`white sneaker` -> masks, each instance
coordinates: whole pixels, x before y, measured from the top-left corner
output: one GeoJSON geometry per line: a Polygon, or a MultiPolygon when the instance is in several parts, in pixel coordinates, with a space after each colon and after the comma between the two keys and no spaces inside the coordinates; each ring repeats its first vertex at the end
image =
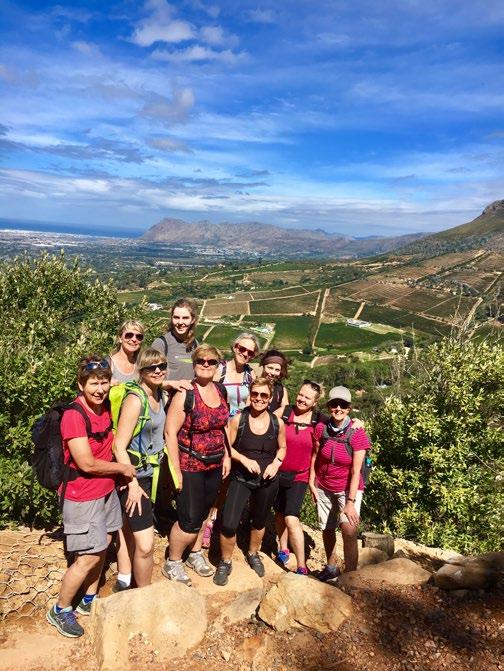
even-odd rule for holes
{"type": "Polygon", "coordinates": [[[186,561],[186,565],[196,572],[200,576],[205,577],[209,577],[213,575],[216,570],[207,562],[205,557],[201,551],[197,551],[190,553],[186,561]]]}
{"type": "Polygon", "coordinates": [[[161,570],[162,574],[169,579],[182,583],[190,587],[192,584],[191,580],[187,574],[184,567],[182,560],[173,560],[167,559],[161,570]]]}

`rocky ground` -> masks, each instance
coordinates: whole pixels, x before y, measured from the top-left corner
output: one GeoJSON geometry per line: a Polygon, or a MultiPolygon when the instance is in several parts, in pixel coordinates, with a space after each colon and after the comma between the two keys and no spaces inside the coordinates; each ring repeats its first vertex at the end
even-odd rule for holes
{"type": "MultiPolygon", "coordinates": [[[[357,587],[349,583],[344,589],[352,598],[353,613],[337,630],[326,633],[293,626],[284,631],[275,631],[254,615],[233,624],[231,615],[241,597],[263,588],[265,593],[284,576],[284,571],[266,559],[267,576],[262,582],[252,574],[237,551],[231,582],[226,588],[217,588],[207,579],[194,579],[194,588],[207,599],[208,625],[205,635],[196,647],[177,658],[176,648],[160,651],[143,631],[127,641],[129,668],[158,669],[169,671],[261,671],[370,670],[462,670],[489,671],[504,670],[504,590],[502,585],[491,590],[445,591],[430,585],[399,585],[378,581],[362,583],[357,587]],[[219,617],[227,612],[227,619],[219,617]]],[[[0,533],[0,605],[7,614],[15,591],[17,608],[2,620],[0,635],[0,670],[21,669],[27,671],[60,667],[82,671],[97,671],[96,645],[89,634],[78,640],[62,638],[45,620],[45,604],[41,605],[42,597],[51,602],[52,595],[39,589],[37,599],[33,598],[29,562],[20,566],[25,576],[25,583],[16,575],[15,590],[5,581],[12,556],[9,552],[18,537],[27,531],[0,533]],[[26,606],[36,601],[36,607],[26,606]]],[[[431,572],[439,567],[446,555],[443,551],[424,548],[404,541],[396,541],[396,548],[431,572]]],[[[309,565],[314,571],[321,567],[320,539],[315,531],[307,530],[310,536],[311,554],[309,565]]],[[[161,588],[163,577],[159,574],[166,542],[158,539],[154,579],[161,588]]],[[[54,540],[43,551],[61,570],[54,540]]],[[[314,591],[312,578],[298,578],[308,593],[314,591]]],[[[102,597],[109,593],[113,573],[109,570],[107,583],[102,590],[102,597]]],[[[34,552],[42,546],[39,533],[38,544],[35,536],[30,536],[34,552]]],[[[81,618],[82,623],[90,633],[92,618],[81,618]]],[[[24,546],[24,556],[32,556],[27,548],[30,544],[27,540],[24,546]]],[[[38,558],[39,582],[43,572],[38,558]]]]}

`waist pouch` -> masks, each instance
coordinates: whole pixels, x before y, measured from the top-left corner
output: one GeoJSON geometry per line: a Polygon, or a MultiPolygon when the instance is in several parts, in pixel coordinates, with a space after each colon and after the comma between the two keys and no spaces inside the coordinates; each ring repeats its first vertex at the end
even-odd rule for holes
{"type": "Polygon", "coordinates": [[[232,478],[246,485],[249,489],[253,490],[257,489],[261,487],[269,486],[269,484],[277,480],[277,475],[273,478],[264,479],[261,475],[252,474],[247,471],[233,471],[231,475],[232,478]]]}
{"type": "Polygon", "coordinates": [[[207,455],[194,450],[192,448],[184,446],[179,443],[178,446],[180,451],[184,452],[202,462],[206,465],[212,464],[216,464],[221,462],[225,454],[225,450],[219,451],[219,452],[207,455]]]}

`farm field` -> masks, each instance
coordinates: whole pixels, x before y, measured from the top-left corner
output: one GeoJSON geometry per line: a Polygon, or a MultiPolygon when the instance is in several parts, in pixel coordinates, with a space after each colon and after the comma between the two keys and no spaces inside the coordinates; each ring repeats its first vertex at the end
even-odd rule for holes
{"type": "Polygon", "coordinates": [[[449,273],[441,277],[443,284],[452,283],[465,284],[480,293],[484,293],[492,284],[498,276],[498,273],[490,273],[482,272],[475,268],[471,268],[449,273]]]}
{"type": "Polygon", "coordinates": [[[305,293],[308,293],[308,290],[298,284],[293,286],[284,288],[285,289],[271,290],[253,290],[249,293],[252,300],[256,300],[266,298],[287,297],[287,296],[305,293]]]}
{"type": "Polygon", "coordinates": [[[439,290],[419,289],[413,289],[410,293],[396,300],[389,301],[389,305],[396,306],[412,312],[423,312],[435,306],[449,298],[450,294],[439,290]]]}
{"type": "Polygon", "coordinates": [[[504,267],[504,252],[495,252],[488,255],[489,256],[482,257],[476,261],[475,265],[485,271],[490,272],[494,271],[501,272],[504,267]]]}
{"type": "Polygon", "coordinates": [[[333,316],[342,315],[349,318],[353,318],[360,305],[360,302],[349,300],[345,300],[337,297],[330,293],[327,298],[324,307],[324,315],[333,316]]]}
{"type": "MultiPolygon", "coordinates": [[[[225,357],[227,357],[230,347],[232,341],[243,332],[247,328],[237,328],[219,324],[214,326],[206,338],[205,341],[217,347],[221,350],[225,357]]],[[[263,347],[266,342],[264,338],[258,336],[261,348],[263,347]]],[[[210,328],[210,325],[201,325],[201,332],[204,332],[210,328]]]]}
{"type": "Polygon", "coordinates": [[[316,308],[319,292],[308,293],[290,297],[258,300],[250,302],[250,314],[276,314],[305,313],[314,312],[316,308]]]}
{"type": "Polygon", "coordinates": [[[298,317],[272,316],[270,321],[275,322],[275,336],[272,344],[278,349],[296,350],[301,349],[308,344],[308,338],[313,322],[313,317],[309,316],[298,317]]]}
{"type": "Polygon", "coordinates": [[[249,303],[244,301],[225,301],[219,300],[215,301],[211,300],[206,302],[203,314],[204,317],[220,317],[226,315],[234,315],[249,314],[249,303]]]}
{"type": "Polygon", "coordinates": [[[426,315],[431,315],[445,318],[449,320],[455,318],[464,319],[469,313],[477,299],[460,296],[452,296],[443,302],[432,308],[426,311],[426,315]]]}
{"type": "Polygon", "coordinates": [[[417,330],[433,335],[441,336],[449,335],[451,331],[451,327],[447,324],[422,317],[413,313],[398,309],[393,309],[388,307],[366,304],[360,318],[375,323],[388,324],[397,328],[402,328],[411,331],[412,327],[417,330]]]}
{"type": "Polygon", "coordinates": [[[400,342],[400,338],[396,332],[390,332],[382,334],[373,332],[363,328],[357,328],[349,326],[342,322],[328,324],[321,324],[315,343],[317,347],[329,348],[345,352],[359,351],[381,346],[386,343],[400,342]]]}

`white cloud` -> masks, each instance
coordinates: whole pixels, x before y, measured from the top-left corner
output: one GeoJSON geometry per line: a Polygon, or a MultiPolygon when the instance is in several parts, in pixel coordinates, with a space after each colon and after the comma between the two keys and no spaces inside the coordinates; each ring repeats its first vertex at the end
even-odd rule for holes
{"type": "Polygon", "coordinates": [[[74,41],[71,45],[75,50],[84,55],[90,57],[101,57],[101,52],[99,46],[91,42],[81,41],[74,41]]]}
{"type": "Polygon", "coordinates": [[[194,38],[195,34],[193,26],[188,22],[181,20],[176,20],[172,18],[173,11],[170,5],[164,0],[149,0],[145,5],[145,9],[151,12],[150,16],[141,21],[135,29],[131,38],[131,41],[139,46],[148,47],[157,42],[176,43],[194,38]]]}
{"type": "Polygon", "coordinates": [[[253,10],[249,10],[247,13],[248,18],[253,21],[259,23],[274,23],[275,19],[272,10],[266,9],[257,9],[253,10]]]}
{"type": "Polygon", "coordinates": [[[220,51],[199,45],[194,45],[184,49],[170,52],[165,50],[157,49],[151,54],[154,59],[173,63],[186,63],[208,61],[217,61],[230,64],[243,60],[247,55],[243,52],[235,53],[229,49],[220,51]]]}
{"type": "Polygon", "coordinates": [[[187,145],[180,141],[172,138],[165,137],[163,138],[152,138],[148,141],[148,145],[153,148],[158,149],[169,152],[180,152],[190,154],[194,153],[187,145]]]}
{"type": "Polygon", "coordinates": [[[205,26],[200,29],[201,40],[213,46],[221,47],[226,46],[231,47],[236,45],[239,41],[237,36],[228,34],[219,26],[205,26]]]}
{"type": "Polygon", "coordinates": [[[174,123],[178,123],[186,121],[187,117],[195,102],[194,93],[190,88],[174,89],[171,100],[161,96],[157,96],[150,102],[146,103],[141,113],[145,117],[155,118],[174,123]]]}

